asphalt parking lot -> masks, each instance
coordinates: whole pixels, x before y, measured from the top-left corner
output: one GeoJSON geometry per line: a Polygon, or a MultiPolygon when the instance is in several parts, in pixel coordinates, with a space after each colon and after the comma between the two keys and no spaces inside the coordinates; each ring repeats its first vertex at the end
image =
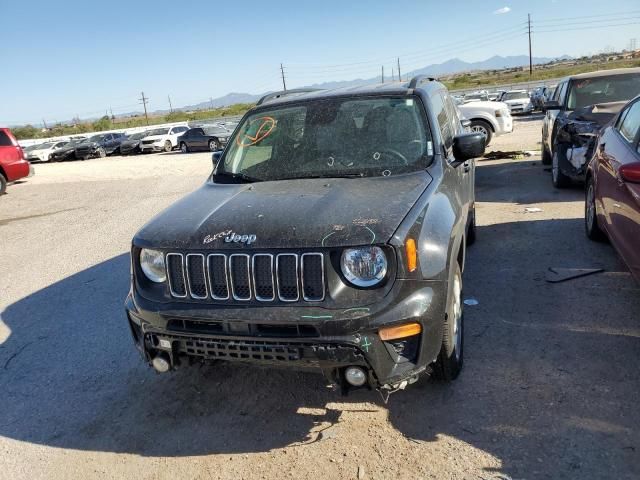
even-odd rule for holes
{"type": "MultiPolygon", "coordinates": [[[[225,366],[194,368],[162,376],[143,365],[130,340],[122,305],[129,287],[129,248],[131,236],[153,215],[203,182],[211,168],[210,154],[171,153],[36,165],[36,176],[11,187],[0,200],[0,236],[2,243],[0,286],[0,479],[126,478],[323,478],[544,479],[640,479],[640,375],[640,290],[608,244],[590,243],[583,233],[583,193],[581,189],[555,190],[538,157],[477,162],[478,242],[469,250],[464,278],[464,296],[479,303],[466,308],[465,366],[459,380],[448,386],[427,380],[391,397],[386,406],[376,392],[358,392],[346,398],[326,388],[321,375],[225,366]],[[556,284],[546,282],[549,268],[603,268],[605,272],[556,284]]],[[[540,121],[535,117],[518,119],[515,133],[494,140],[492,149],[538,149],[540,121]]]]}

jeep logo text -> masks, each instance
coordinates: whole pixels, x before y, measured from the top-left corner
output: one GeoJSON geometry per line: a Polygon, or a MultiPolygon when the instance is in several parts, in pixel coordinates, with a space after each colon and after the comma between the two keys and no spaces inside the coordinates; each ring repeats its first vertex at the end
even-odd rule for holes
{"type": "Polygon", "coordinates": [[[255,234],[247,235],[240,235],[235,233],[231,233],[231,234],[224,238],[225,243],[244,243],[249,246],[251,243],[255,242],[257,238],[255,234]]]}

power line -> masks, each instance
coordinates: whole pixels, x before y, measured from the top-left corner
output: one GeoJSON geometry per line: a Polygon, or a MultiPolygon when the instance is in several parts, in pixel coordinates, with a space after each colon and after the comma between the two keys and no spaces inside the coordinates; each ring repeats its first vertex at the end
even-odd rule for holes
{"type": "Polygon", "coordinates": [[[287,90],[286,85],[284,70],[283,64],[281,62],[280,67],[282,77],[283,89],[285,91],[287,90]]]}
{"type": "Polygon", "coordinates": [[[615,13],[595,15],[591,15],[570,17],[561,17],[551,18],[545,19],[544,17],[540,20],[535,20],[540,23],[561,22],[565,22],[568,20],[577,20],[582,19],[597,18],[601,20],[606,21],[606,17],[615,17],[633,15],[639,14],[640,10],[635,10],[631,11],[615,13]]]}
{"type": "Polygon", "coordinates": [[[147,104],[149,100],[147,96],[146,98],[144,92],[141,92],[141,96],[140,100],[144,107],[144,110],[147,127],[149,124],[147,108],[147,104]]]}
{"type": "Polygon", "coordinates": [[[569,28],[551,29],[533,30],[532,33],[547,33],[569,31],[574,31],[594,29],[599,29],[603,28],[623,26],[640,24],[640,21],[636,21],[634,22],[624,23],[601,25],[585,26],[581,27],[569,28]]]}
{"type": "MultiPolygon", "coordinates": [[[[546,24],[539,25],[542,28],[555,28],[578,25],[579,26],[592,24],[596,24],[601,25],[614,22],[618,22],[632,20],[636,20],[640,19],[639,15],[623,18],[604,20],[581,21],[575,22],[566,22],[562,24],[546,24]]],[[[538,25],[539,22],[534,22],[534,25],[538,25]]]]}

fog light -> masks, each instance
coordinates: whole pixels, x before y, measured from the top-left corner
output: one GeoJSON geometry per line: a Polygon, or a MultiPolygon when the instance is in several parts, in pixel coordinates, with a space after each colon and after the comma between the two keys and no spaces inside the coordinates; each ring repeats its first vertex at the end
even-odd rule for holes
{"type": "Polygon", "coordinates": [[[352,366],[345,369],[345,378],[348,383],[353,386],[358,386],[356,387],[362,386],[366,383],[367,379],[366,373],[363,369],[359,367],[352,366]]]}

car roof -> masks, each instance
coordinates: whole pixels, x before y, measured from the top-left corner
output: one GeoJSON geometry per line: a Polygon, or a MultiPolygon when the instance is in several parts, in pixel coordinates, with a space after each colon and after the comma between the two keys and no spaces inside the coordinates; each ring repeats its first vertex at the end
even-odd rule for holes
{"type": "Polygon", "coordinates": [[[267,95],[257,104],[259,106],[291,103],[310,100],[317,100],[342,97],[363,96],[402,95],[412,95],[416,89],[428,91],[444,88],[444,85],[436,80],[429,81],[420,83],[415,89],[409,88],[410,82],[399,82],[374,84],[353,86],[330,89],[314,90],[291,90],[284,92],[279,92],[267,95]]]}
{"type": "Polygon", "coordinates": [[[567,77],[563,80],[589,79],[594,78],[611,76],[627,74],[634,73],[640,73],[640,67],[635,67],[633,68],[623,68],[597,71],[573,75],[567,77]]]}

